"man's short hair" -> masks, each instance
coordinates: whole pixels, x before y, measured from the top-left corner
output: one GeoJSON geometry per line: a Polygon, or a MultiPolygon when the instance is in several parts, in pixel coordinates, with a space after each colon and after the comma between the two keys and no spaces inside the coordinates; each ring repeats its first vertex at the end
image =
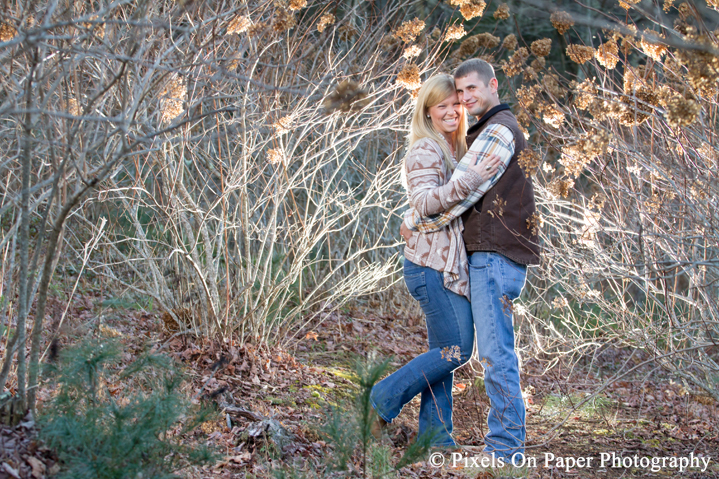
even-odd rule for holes
{"type": "Polygon", "coordinates": [[[477,73],[481,80],[487,85],[492,78],[496,78],[495,75],[494,69],[491,64],[481,59],[474,58],[465,61],[458,66],[454,73],[454,78],[462,78],[467,76],[473,72],[477,73]]]}

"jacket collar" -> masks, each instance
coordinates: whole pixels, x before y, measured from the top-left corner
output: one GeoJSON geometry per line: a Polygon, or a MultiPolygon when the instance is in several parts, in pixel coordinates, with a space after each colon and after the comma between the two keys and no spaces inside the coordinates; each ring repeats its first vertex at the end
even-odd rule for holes
{"type": "Polygon", "coordinates": [[[473,133],[482,128],[483,125],[493,116],[498,112],[506,110],[510,110],[509,105],[502,103],[492,108],[488,111],[473,125],[469,129],[467,133],[469,134],[473,133]]]}

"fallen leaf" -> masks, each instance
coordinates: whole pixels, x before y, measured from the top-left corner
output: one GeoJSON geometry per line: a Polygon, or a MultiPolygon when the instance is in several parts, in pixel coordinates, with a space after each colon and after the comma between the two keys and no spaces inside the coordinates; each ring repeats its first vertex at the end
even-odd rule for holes
{"type": "Polygon", "coordinates": [[[25,459],[32,468],[31,475],[37,479],[41,479],[42,478],[46,468],[44,463],[38,459],[34,457],[30,456],[25,459]]]}
{"type": "Polygon", "coordinates": [[[13,468],[8,464],[4,462],[3,461],[2,467],[5,471],[5,472],[11,476],[16,479],[21,479],[18,470],[17,470],[13,468]]]}
{"type": "Polygon", "coordinates": [[[316,341],[318,341],[318,334],[315,332],[308,332],[305,337],[305,339],[312,339],[316,341]]]}

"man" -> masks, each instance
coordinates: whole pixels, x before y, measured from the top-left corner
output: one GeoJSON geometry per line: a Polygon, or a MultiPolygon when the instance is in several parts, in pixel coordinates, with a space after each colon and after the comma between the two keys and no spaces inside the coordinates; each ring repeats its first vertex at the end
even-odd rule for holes
{"type": "Polygon", "coordinates": [[[461,214],[464,225],[463,237],[468,253],[472,312],[474,317],[478,356],[485,371],[485,387],[491,403],[484,451],[509,463],[516,454],[523,454],[526,436],[524,403],[520,386],[518,360],[514,347],[512,301],[520,295],[525,282],[527,265],[539,264],[538,238],[530,225],[536,209],[531,177],[525,176],[517,160],[522,151],[528,147],[522,131],[508,105],[499,103],[498,83],[491,65],[483,60],[471,59],[461,64],[454,73],[458,95],[468,112],[479,120],[467,132],[468,153],[460,162],[451,180],[463,175],[470,161],[480,161],[486,155],[498,155],[507,169],[501,168],[496,176],[479,187],[468,199],[439,215],[427,218],[420,217],[410,208],[401,229],[404,237],[407,228],[424,232],[436,231],[461,214]]]}

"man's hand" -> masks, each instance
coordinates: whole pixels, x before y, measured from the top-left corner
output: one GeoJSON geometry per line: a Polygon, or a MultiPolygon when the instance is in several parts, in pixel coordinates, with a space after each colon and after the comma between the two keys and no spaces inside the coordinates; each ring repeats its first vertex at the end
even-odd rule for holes
{"type": "Polygon", "coordinates": [[[412,231],[407,227],[404,221],[403,221],[400,228],[400,233],[407,243],[408,242],[412,235],[412,231]]]}

